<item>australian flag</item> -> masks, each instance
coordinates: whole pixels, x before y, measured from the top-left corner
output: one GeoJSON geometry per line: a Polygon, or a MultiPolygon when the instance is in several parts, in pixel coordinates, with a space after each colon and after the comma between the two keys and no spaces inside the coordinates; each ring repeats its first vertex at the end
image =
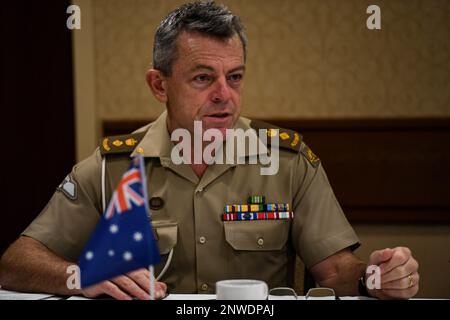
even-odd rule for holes
{"type": "Polygon", "coordinates": [[[79,258],[81,285],[84,288],[140,268],[147,268],[151,265],[157,264],[160,260],[160,254],[152,230],[148,206],[143,160],[143,156],[139,155],[132,159],[130,167],[125,173],[113,195],[107,208],[97,225],[91,237],[79,258]]]}

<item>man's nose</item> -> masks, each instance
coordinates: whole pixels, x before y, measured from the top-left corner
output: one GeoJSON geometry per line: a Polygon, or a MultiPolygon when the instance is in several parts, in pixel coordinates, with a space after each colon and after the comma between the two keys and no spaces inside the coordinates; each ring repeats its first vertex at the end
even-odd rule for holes
{"type": "Polygon", "coordinates": [[[228,83],[225,77],[221,78],[219,78],[214,85],[214,89],[211,94],[211,100],[216,103],[225,102],[229,100],[231,96],[231,91],[228,83]]]}

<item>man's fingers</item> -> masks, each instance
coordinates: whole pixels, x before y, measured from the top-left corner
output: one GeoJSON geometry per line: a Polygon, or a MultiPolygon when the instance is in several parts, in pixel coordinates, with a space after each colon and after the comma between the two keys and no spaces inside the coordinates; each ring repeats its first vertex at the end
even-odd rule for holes
{"type": "Polygon", "coordinates": [[[111,281],[119,287],[119,288],[127,293],[132,296],[137,298],[141,300],[149,300],[150,298],[149,294],[145,291],[137,284],[130,278],[126,276],[120,276],[116,278],[115,278],[111,281]]]}
{"type": "MultiPolygon", "coordinates": [[[[141,269],[128,273],[127,276],[136,282],[146,293],[150,293],[150,274],[148,270],[146,269],[141,269]]],[[[167,288],[166,284],[162,282],[159,282],[155,280],[155,298],[158,299],[162,298],[165,296],[167,288]]]]}
{"type": "Polygon", "coordinates": [[[402,247],[397,247],[399,248],[392,249],[392,252],[390,260],[381,264],[380,265],[380,270],[382,275],[387,273],[394,269],[395,268],[404,264],[409,260],[411,256],[411,252],[408,248],[402,247]]]}
{"type": "Polygon", "coordinates": [[[387,260],[391,259],[393,253],[393,249],[387,248],[386,249],[378,250],[374,251],[370,256],[369,261],[369,265],[379,265],[384,262],[389,261],[387,260]]]}
{"type": "Polygon", "coordinates": [[[163,282],[156,282],[156,290],[162,290],[164,293],[164,295],[167,290],[167,285],[163,282]]]}
{"type": "Polygon", "coordinates": [[[390,289],[399,290],[408,289],[414,286],[418,285],[420,278],[419,274],[416,272],[414,273],[406,276],[400,279],[397,279],[386,283],[382,283],[381,288],[382,289],[390,289]]]}
{"type": "Polygon", "coordinates": [[[131,297],[117,287],[116,285],[109,281],[104,281],[102,283],[85,288],[81,291],[84,296],[90,298],[95,298],[104,294],[108,295],[116,299],[121,300],[131,300],[131,297]]]}
{"type": "Polygon", "coordinates": [[[383,274],[381,278],[381,282],[382,284],[387,283],[401,279],[408,276],[409,275],[417,272],[418,268],[418,263],[414,258],[410,257],[408,261],[404,264],[396,267],[390,271],[386,273],[383,274]]]}
{"type": "Polygon", "coordinates": [[[137,270],[136,270],[129,273],[126,275],[133,275],[137,274],[141,275],[141,274],[148,278],[150,277],[150,273],[148,269],[142,268],[137,270]]]}
{"type": "Polygon", "coordinates": [[[132,298],[128,294],[123,291],[116,285],[110,281],[106,281],[103,285],[104,292],[110,296],[118,300],[131,300],[132,298]]]}
{"type": "Polygon", "coordinates": [[[118,300],[131,300],[132,298],[127,294],[123,291],[116,285],[110,281],[105,281],[99,285],[99,289],[104,293],[118,300]]]}
{"type": "Polygon", "coordinates": [[[141,269],[141,270],[134,271],[127,274],[127,276],[139,285],[141,289],[142,289],[148,293],[149,292],[150,280],[149,275],[150,277],[148,270],[141,269]]]}
{"type": "MultiPolygon", "coordinates": [[[[106,294],[118,300],[129,300],[135,297],[141,300],[150,300],[149,290],[150,292],[150,274],[148,270],[144,269],[141,269],[136,271],[128,273],[127,275],[117,277],[109,281],[105,281],[97,285],[92,286],[83,290],[82,292],[86,297],[93,298],[103,294],[106,294]]],[[[166,283],[155,281],[155,298],[159,299],[164,297],[167,289],[166,283]]]]}
{"type": "Polygon", "coordinates": [[[378,264],[381,274],[381,289],[377,290],[372,290],[371,294],[376,297],[382,299],[407,299],[416,295],[419,289],[419,283],[420,277],[418,273],[418,262],[413,258],[409,249],[404,247],[396,247],[398,248],[374,251],[370,257],[369,261],[369,265],[378,264]]]}
{"type": "Polygon", "coordinates": [[[416,295],[419,289],[418,283],[417,285],[416,283],[413,287],[406,289],[401,290],[397,289],[381,289],[382,298],[385,299],[408,299],[416,295]]]}

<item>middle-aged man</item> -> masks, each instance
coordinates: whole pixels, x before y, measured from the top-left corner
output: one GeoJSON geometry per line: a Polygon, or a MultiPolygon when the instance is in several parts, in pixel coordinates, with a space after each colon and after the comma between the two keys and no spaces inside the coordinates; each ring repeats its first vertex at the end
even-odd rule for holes
{"type": "MultiPolygon", "coordinates": [[[[265,280],[270,287],[292,286],[296,252],[300,256],[320,286],[334,288],[338,295],[359,295],[367,265],[351,253],[358,245],[358,239],[345,217],[332,191],[320,161],[303,142],[299,133],[287,130],[274,131],[270,126],[240,117],[247,42],[240,20],[225,8],[210,2],[198,2],[179,7],[164,19],[156,32],[153,56],[153,68],[147,72],[147,82],[156,99],[166,105],[167,109],[156,121],[127,136],[106,138],[92,156],[76,165],[55,193],[43,211],[3,255],[0,265],[0,283],[4,288],[23,291],[47,292],[66,295],[81,294],[91,297],[107,294],[118,299],[148,299],[148,270],[138,270],[82,290],[71,290],[66,287],[67,268],[77,260],[119,179],[128,166],[131,156],[141,153],[145,156],[150,204],[154,230],[163,259],[155,274],[160,274],[157,296],[162,297],[168,287],[173,293],[214,293],[215,281],[233,278],[250,278],[265,280]],[[188,164],[175,164],[170,157],[173,145],[169,135],[177,129],[186,129],[194,135],[194,120],[200,121],[204,130],[217,129],[224,134],[226,129],[261,129],[270,136],[279,134],[279,171],[273,175],[261,175],[261,163],[208,164],[204,162],[188,164]],[[224,213],[224,207],[234,209],[233,205],[246,203],[248,196],[262,196],[267,204],[276,203],[291,213],[284,219],[232,221],[233,209],[224,213]]],[[[368,290],[369,295],[383,299],[410,298],[418,292],[418,264],[407,247],[373,251],[367,264],[379,266],[381,273],[381,288],[368,290]]],[[[248,158],[257,155],[248,148],[244,155],[248,158]]]]}

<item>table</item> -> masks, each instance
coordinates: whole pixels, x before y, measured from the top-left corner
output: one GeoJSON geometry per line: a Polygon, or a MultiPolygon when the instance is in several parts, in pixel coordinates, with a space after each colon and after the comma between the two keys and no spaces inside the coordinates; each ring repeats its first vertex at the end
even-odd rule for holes
{"type": "MultiPolygon", "coordinates": [[[[24,293],[12,291],[4,290],[0,290],[0,300],[94,300],[80,296],[72,296],[68,297],[56,296],[51,294],[33,293],[24,293]]],[[[216,295],[214,294],[170,294],[163,300],[216,300],[216,295]]],[[[357,297],[340,297],[340,299],[345,300],[371,300],[374,298],[355,296],[357,297]]],[[[269,300],[293,300],[292,296],[269,296],[269,300]]],[[[298,296],[298,300],[305,300],[305,296],[298,296]]]]}
{"type": "MultiPolygon", "coordinates": [[[[58,296],[50,294],[36,293],[26,293],[11,291],[0,289],[0,300],[94,300],[96,299],[91,299],[80,296],[74,296],[66,297],[58,296]]],[[[210,300],[215,300],[216,296],[215,294],[169,294],[164,300],[210,300]]],[[[377,299],[363,296],[345,296],[343,297],[338,297],[342,300],[375,300],[377,299]]],[[[269,300],[293,300],[291,296],[269,296],[269,300]]],[[[419,298],[413,298],[412,300],[450,300],[450,299],[419,298]]],[[[298,296],[298,300],[306,300],[304,296],[298,296]]],[[[314,298],[317,300],[328,300],[326,299],[314,298]]]]}

